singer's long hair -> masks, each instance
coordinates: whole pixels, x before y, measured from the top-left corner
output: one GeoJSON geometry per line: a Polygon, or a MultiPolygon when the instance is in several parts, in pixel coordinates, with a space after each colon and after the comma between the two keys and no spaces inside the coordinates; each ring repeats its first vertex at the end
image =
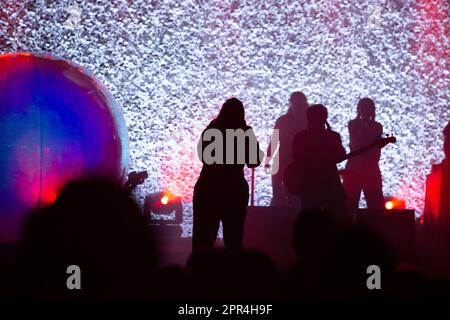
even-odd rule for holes
{"type": "Polygon", "coordinates": [[[243,104],[239,99],[235,98],[230,98],[224,103],[217,117],[210,123],[209,127],[214,127],[226,129],[227,128],[233,129],[240,128],[246,128],[247,126],[245,118],[245,112],[243,104]]]}

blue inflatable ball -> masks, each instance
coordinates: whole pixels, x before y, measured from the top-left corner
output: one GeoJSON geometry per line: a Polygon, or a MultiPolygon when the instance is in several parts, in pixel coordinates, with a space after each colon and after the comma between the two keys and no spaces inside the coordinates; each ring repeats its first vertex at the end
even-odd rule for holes
{"type": "Polygon", "coordinates": [[[91,175],[108,177],[117,180],[122,180],[126,175],[128,154],[127,147],[127,131],[120,108],[103,85],[84,69],[68,61],[27,53],[9,53],[0,56],[0,242],[15,242],[19,238],[24,217],[32,209],[45,206],[54,201],[60,191],[69,181],[91,175]]]}

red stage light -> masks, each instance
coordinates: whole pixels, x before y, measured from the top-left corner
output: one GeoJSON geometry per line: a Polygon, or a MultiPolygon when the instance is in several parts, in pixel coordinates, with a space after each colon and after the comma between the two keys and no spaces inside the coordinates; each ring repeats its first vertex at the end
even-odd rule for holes
{"type": "Polygon", "coordinates": [[[392,197],[388,199],[387,200],[385,203],[385,207],[387,210],[400,209],[404,209],[406,208],[406,204],[405,201],[397,198],[392,197]]]}

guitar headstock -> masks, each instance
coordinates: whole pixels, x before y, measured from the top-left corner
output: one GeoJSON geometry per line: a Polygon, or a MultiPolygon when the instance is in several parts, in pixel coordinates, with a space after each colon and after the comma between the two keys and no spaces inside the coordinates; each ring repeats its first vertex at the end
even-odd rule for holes
{"type": "Polygon", "coordinates": [[[380,148],[380,149],[385,147],[387,145],[391,143],[396,143],[397,141],[396,137],[394,136],[386,136],[388,137],[378,139],[374,144],[376,147],[380,148]]]}
{"type": "Polygon", "coordinates": [[[128,174],[128,179],[127,184],[129,189],[133,189],[137,186],[141,184],[148,178],[148,174],[147,171],[142,171],[138,172],[134,171],[128,174]]]}

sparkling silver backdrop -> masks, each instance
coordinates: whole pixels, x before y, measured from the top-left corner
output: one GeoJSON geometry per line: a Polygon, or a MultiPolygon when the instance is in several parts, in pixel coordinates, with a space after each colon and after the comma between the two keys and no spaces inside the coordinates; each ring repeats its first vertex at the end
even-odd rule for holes
{"type": "MultiPolygon", "coordinates": [[[[342,134],[348,150],[346,123],[355,116],[357,101],[364,96],[372,97],[378,107],[378,120],[384,125],[386,133],[394,133],[398,139],[397,145],[385,148],[381,159],[385,194],[401,197],[420,214],[423,207],[425,177],[432,163],[442,159],[442,129],[450,118],[450,33],[449,4],[447,0],[389,0],[384,1],[332,0],[266,0],[262,1],[198,0],[164,0],[38,1],[0,0],[0,52],[25,51],[49,54],[72,60],[93,72],[107,87],[122,107],[129,131],[130,143],[130,170],[149,170],[149,180],[135,191],[141,202],[146,194],[168,188],[172,193],[182,196],[185,202],[184,235],[190,234],[192,190],[200,169],[195,148],[200,132],[217,113],[221,104],[230,96],[236,96],[244,102],[249,124],[253,126],[263,146],[267,145],[267,135],[277,118],[287,110],[287,100],[292,91],[303,90],[311,103],[322,103],[329,108],[331,126],[342,134]]],[[[261,168],[256,171],[256,204],[268,205],[271,195],[270,177],[261,168]]]]}

